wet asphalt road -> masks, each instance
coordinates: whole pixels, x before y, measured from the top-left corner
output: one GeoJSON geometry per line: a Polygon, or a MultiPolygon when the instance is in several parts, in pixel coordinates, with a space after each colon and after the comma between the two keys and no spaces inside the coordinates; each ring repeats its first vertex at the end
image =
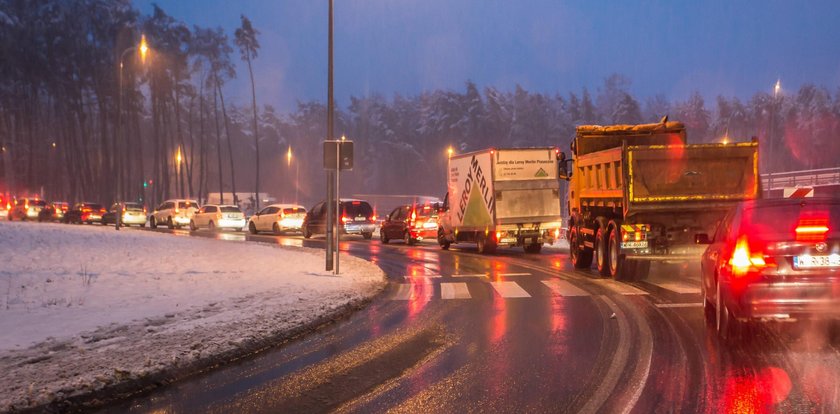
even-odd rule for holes
{"type": "MultiPolygon", "coordinates": [[[[431,243],[408,247],[397,241],[387,245],[349,236],[342,240],[341,251],[376,262],[389,277],[388,289],[365,309],[315,332],[258,355],[179,382],[107,408],[108,412],[219,412],[287,413],[308,412],[609,412],[840,412],[840,340],[830,338],[831,327],[817,324],[785,324],[758,328],[750,340],[736,346],[723,344],[705,324],[697,277],[680,265],[653,265],[649,280],[630,284],[601,279],[593,272],[572,270],[567,251],[546,249],[540,255],[527,255],[519,249],[502,249],[494,256],[479,256],[472,245],[456,245],[448,252],[431,243]]],[[[196,232],[191,236],[323,248],[325,240],[286,236],[196,232]]],[[[156,230],[188,236],[189,230],[156,230]]]]}

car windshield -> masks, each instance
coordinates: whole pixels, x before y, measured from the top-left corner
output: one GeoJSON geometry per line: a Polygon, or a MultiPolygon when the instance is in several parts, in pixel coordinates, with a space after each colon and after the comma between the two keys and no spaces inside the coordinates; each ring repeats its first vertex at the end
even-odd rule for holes
{"type": "Polygon", "coordinates": [[[241,213],[241,211],[239,207],[231,206],[223,206],[219,208],[221,212],[230,213],[241,213]]]}
{"type": "Polygon", "coordinates": [[[798,203],[782,204],[758,205],[744,210],[742,222],[743,226],[742,233],[765,240],[790,240],[797,238],[797,229],[809,226],[826,227],[827,231],[823,233],[829,238],[840,238],[840,202],[815,202],[803,201],[798,203]]]}
{"type": "Polygon", "coordinates": [[[343,214],[352,217],[356,217],[363,216],[368,217],[372,215],[373,211],[371,207],[367,202],[359,201],[352,202],[343,203],[343,214]]]}

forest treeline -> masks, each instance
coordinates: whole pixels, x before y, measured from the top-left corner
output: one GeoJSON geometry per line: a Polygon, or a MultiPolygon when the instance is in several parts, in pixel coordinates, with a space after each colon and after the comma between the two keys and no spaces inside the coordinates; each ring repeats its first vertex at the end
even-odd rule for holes
{"type": "MultiPolygon", "coordinates": [[[[262,191],[290,202],[297,186],[300,200],[311,203],[324,195],[325,177],[321,163],[321,144],[326,134],[326,101],[300,101],[291,113],[279,113],[269,105],[257,106],[255,101],[272,99],[258,95],[259,85],[254,85],[248,103],[232,102],[225,96],[226,83],[238,76],[248,76],[253,83],[252,68],[259,68],[259,32],[244,15],[241,26],[230,34],[219,27],[201,27],[177,20],[155,5],[150,16],[141,14],[128,0],[0,0],[0,192],[20,195],[38,193],[50,199],[100,201],[142,199],[149,206],[165,198],[184,195],[204,199],[209,193],[262,191]],[[152,52],[142,60],[136,48],[143,34],[152,52]]],[[[594,88],[560,92],[529,91],[517,86],[513,91],[466,82],[461,90],[433,90],[411,95],[353,97],[336,109],[336,133],[356,142],[354,171],[343,174],[342,194],[443,194],[447,147],[460,152],[484,148],[550,145],[567,149],[576,125],[654,122],[665,116],[686,123],[690,142],[739,141],[759,137],[763,173],[840,166],[840,91],[812,84],[775,93],[771,85],[746,100],[722,95],[707,103],[700,89],[685,100],[669,101],[663,94],[640,99],[631,94],[631,80],[616,73],[594,88]]]]}

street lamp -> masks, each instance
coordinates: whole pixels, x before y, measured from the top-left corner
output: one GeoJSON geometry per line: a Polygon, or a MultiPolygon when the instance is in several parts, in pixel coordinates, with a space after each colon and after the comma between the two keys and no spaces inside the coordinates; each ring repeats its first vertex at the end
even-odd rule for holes
{"type": "MultiPolygon", "coordinates": [[[[141,40],[139,45],[135,45],[127,48],[120,54],[119,59],[118,102],[118,119],[117,132],[118,136],[122,134],[122,112],[123,90],[123,75],[124,59],[127,54],[134,51],[139,51],[142,63],[145,64],[146,58],[150,51],[146,41],[145,35],[141,33],[141,40]]],[[[115,214],[115,229],[119,231],[121,223],[121,211],[117,211],[115,214]]],[[[119,176],[116,181],[115,199],[119,199],[119,176]]],[[[120,154],[119,148],[115,148],[115,153],[120,154]]],[[[118,139],[116,143],[118,147],[120,140],[118,139]]]]}
{"type": "Polygon", "coordinates": [[[176,179],[177,179],[176,185],[180,185],[180,197],[184,199],[184,188],[182,168],[182,162],[183,160],[182,155],[181,148],[180,144],[177,148],[176,157],[175,157],[177,169],[177,175],[176,179]]]}
{"type": "Polygon", "coordinates": [[[454,153],[454,150],[452,146],[449,146],[447,150],[447,155],[450,159],[454,153]]]}

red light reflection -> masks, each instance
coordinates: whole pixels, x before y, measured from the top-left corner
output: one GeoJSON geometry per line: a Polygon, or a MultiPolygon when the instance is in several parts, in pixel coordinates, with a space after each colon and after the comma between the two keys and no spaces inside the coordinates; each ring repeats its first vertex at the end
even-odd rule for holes
{"type": "Polygon", "coordinates": [[[752,376],[729,373],[724,380],[722,397],[718,411],[726,413],[766,413],[773,412],[773,406],[787,399],[792,387],[792,383],[786,371],[777,367],[771,367],[760,370],[752,376]]]}

